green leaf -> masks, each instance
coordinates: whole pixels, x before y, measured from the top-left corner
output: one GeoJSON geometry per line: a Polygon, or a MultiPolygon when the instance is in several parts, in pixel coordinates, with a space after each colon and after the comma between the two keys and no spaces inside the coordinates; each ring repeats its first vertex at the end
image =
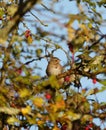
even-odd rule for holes
{"type": "Polygon", "coordinates": [[[60,87],[58,82],[56,78],[56,76],[52,75],[49,79],[49,81],[52,87],[55,88],[59,89],[60,87]]]}
{"type": "Polygon", "coordinates": [[[103,87],[103,89],[105,85],[106,87],[106,80],[102,80],[98,82],[104,85],[103,87]]]}
{"type": "Polygon", "coordinates": [[[7,120],[8,123],[12,125],[14,125],[14,123],[20,123],[20,122],[16,117],[12,116],[11,118],[10,116],[7,120]]]}
{"type": "Polygon", "coordinates": [[[36,75],[35,76],[31,76],[30,78],[35,81],[38,80],[42,79],[41,78],[40,76],[36,75]]]}
{"type": "Polygon", "coordinates": [[[31,84],[30,79],[27,77],[19,76],[14,79],[16,82],[17,82],[29,85],[31,84]]]}
{"type": "Polygon", "coordinates": [[[4,14],[4,12],[3,8],[0,8],[0,18],[2,18],[4,14]]]}
{"type": "Polygon", "coordinates": [[[104,92],[106,90],[106,86],[102,86],[99,90],[99,92],[104,92]]]}
{"type": "Polygon", "coordinates": [[[36,52],[37,57],[40,57],[42,53],[42,49],[37,49],[36,52]]]}
{"type": "Polygon", "coordinates": [[[20,97],[24,98],[30,95],[30,91],[28,89],[24,88],[22,89],[20,89],[19,93],[20,97]]]}

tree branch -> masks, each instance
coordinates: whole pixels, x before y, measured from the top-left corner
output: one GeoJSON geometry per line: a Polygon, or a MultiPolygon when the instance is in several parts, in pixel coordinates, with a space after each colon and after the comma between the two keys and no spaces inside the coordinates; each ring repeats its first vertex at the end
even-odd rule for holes
{"type": "Polygon", "coordinates": [[[24,14],[30,10],[38,1],[39,0],[27,0],[27,1],[23,3],[20,5],[19,6],[17,10],[12,19],[13,20],[8,21],[8,22],[6,26],[0,30],[0,35],[3,40],[6,40],[10,32],[12,32],[19,23],[21,19],[24,15],[24,14]]]}
{"type": "MultiPolygon", "coordinates": [[[[57,79],[64,78],[67,76],[73,75],[73,74],[89,77],[87,78],[93,79],[96,75],[106,73],[106,68],[101,69],[96,71],[97,72],[91,73],[82,71],[77,68],[73,69],[70,69],[61,74],[60,73],[57,77],[57,79]]],[[[99,81],[99,79],[96,80],[99,81]]]]}
{"type": "Polygon", "coordinates": [[[88,51],[89,50],[94,46],[100,42],[103,38],[106,38],[106,34],[104,35],[103,35],[96,41],[90,46],[88,47],[88,51]]]}

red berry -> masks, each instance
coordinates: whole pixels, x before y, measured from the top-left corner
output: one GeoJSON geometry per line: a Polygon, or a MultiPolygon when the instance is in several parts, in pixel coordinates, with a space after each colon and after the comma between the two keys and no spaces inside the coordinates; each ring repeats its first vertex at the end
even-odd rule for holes
{"type": "Polygon", "coordinates": [[[10,16],[10,20],[13,20],[12,16],[11,18],[10,16]]]}
{"type": "Polygon", "coordinates": [[[26,34],[30,33],[30,30],[26,30],[25,33],[28,33],[26,34]]]}
{"type": "Polygon", "coordinates": [[[67,82],[71,81],[70,80],[70,76],[67,76],[63,79],[67,82]]]}
{"type": "Polygon", "coordinates": [[[20,67],[19,69],[15,69],[16,73],[21,74],[22,73],[22,69],[20,67]]]}
{"type": "Polygon", "coordinates": [[[72,53],[74,53],[73,46],[70,42],[68,45],[69,49],[72,53]]]}
{"type": "Polygon", "coordinates": [[[63,124],[63,127],[62,125],[61,130],[66,130],[67,128],[67,124],[63,124]]]}
{"type": "Polygon", "coordinates": [[[89,127],[92,128],[93,126],[92,122],[91,124],[90,122],[89,127]]]}
{"type": "Polygon", "coordinates": [[[20,75],[22,73],[22,69],[20,69],[17,71],[20,75]]]}
{"type": "Polygon", "coordinates": [[[45,94],[46,99],[50,100],[51,99],[51,95],[48,93],[45,94]]]}
{"type": "Polygon", "coordinates": [[[88,125],[85,129],[85,130],[89,130],[89,129],[88,125]]]}
{"type": "Polygon", "coordinates": [[[97,82],[96,78],[92,79],[93,84],[96,84],[97,82]]]}
{"type": "Polygon", "coordinates": [[[31,33],[30,30],[26,30],[25,32],[25,36],[27,39],[30,35],[31,37],[31,33]]]}
{"type": "Polygon", "coordinates": [[[93,126],[93,124],[91,123],[85,127],[85,130],[91,130],[91,129],[93,126]]]}
{"type": "Polygon", "coordinates": [[[11,103],[10,106],[14,108],[17,106],[13,103],[11,103]]]}

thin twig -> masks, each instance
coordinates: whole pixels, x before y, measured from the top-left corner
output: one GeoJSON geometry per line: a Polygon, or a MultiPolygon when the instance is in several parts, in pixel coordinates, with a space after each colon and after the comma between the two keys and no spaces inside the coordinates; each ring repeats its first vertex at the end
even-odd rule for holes
{"type": "Polygon", "coordinates": [[[50,55],[46,55],[35,59],[33,59],[29,61],[24,63],[23,65],[27,65],[33,62],[34,61],[40,60],[47,57],[50,57],[50,55]]]}
{"type": "Polygon", "coordinates": [[[19,6],[13,17],[13,20],[11,21],[12,20],[8,21],[8,22],[5,27],[0,30],[0,35],[2,38],[2,39],[6,40],[8,37],[9,33],[10,33],[17,27],[20,22],[21,18],[34,6],[38,1],[39,0],[26,0],[24,3],[19,6]]]}
{"type": "Polygon", "coordinates": [[[88,51],[89,50],[94,46],[100,42],[103,38],[106,38],[106,34],[104,35],[103,35],[96,41],[90,46],[88,47],[88,51]]]}
{"type": "Polygon", "coordinates": [[[34,16],[42,25],[47,26],[49,25],[43,23],[37,16],[30,11],[29,11],[33,17],[34,16]]]}
{"type": "Polygon", "coordinates": [[[42,3],[41,4],[45,9],[54,13],[56,13],[54,11],[50,9],[42,3]]]}

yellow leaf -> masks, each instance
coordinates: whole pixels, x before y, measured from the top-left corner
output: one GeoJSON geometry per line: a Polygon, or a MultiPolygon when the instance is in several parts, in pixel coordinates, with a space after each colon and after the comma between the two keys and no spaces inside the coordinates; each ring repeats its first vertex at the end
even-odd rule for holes
{"type": "Polygon", "coordinates": [[[65,104],[64,100],[61,100],[59,103],[59,101],[54,104],[51,104],[48,109],[48,111],[53,112],[54,113],[58,111],[66,109],[65,108],[65,104]]]}
{"type": "Polygon", "coordinates": [[[9,107],[0,107],[0,113],[5,113],[11,115],[15,115],[19,113],[20,111],[20,110],[15,108],[9,107]]]}
{"type": "Polygon", "coordinates": [[[57,92],[57,96],[55,98],[55,103],[56,101],[55,107],[56,105],[57,109],[65,109],[65,103],[62,95],[58,93],[57,92]]]}
{"type": "Polygon", "coordinates": [[[59,101],[61,102],[56,102],[56,105],[57,109],[65,109],[65,104],[64,100],[59,101]]]}
{"type": "Polygon", "coordinates": [[[69,120],[72,121],[79,119],[80,119],[81,115],[82,114],[76,113],[74,113],[74,112],[70,110],[71,111],[67,111],[64,116],[64,118],[69,120]]]}
{"type": "Polygon", "coordinates": [[[54,126],[53,130],[59,130],[61,129],[56,126],[54,126]]]}
{"type": "Polygon", "coordinates": [[[42,49],[37,49],[36,52],[37,57],[40,57],[42,53],[42,49]]]}
{"type": "Polygon", "coordinates": [[[52,75],[49,79],[50,85],[54,88],[55,88],[59,89],[60,87],[60,86],[56,78],[56,76],[52,75]]]}
{"type": "Polygon", "coordinates": [[[84,115],[81,119],[82,121],[80,122],[85,123],[87,121],[92,121],[92,119],[93,119],[91,115],[84,115]]]}
{"type": "Polygon", "coordinates": [[[30,95],[30,93],[28,89],[24,88],[25,89],[21,89],[19,92],[20,97],[24,98],[30,95]]]}
{"type": "Polygon", "coordinates": [[[42,107],[44,103],[44,102],[43,98],[39,97],[35,97],[33,101],[34,105],[38,107],[42,107]]]}
{"type": "Polygon", "coordinates": [[[4,45],[5,47],[6,43],[6,36],[3,37],[5,38],[0,37],[0,44],[4,45]]]}
{"type": "Polygon", "coordinates": [[[63,96],[57,92],[56,94],[55,101],[57,102],[61,102],[59,101],[63,100],[63,96]]]}
{"type": "Polygon", "coordinates": [[[0,18],[2,18],[5,13],[3,9],[4,8],[0,8],[0,18]]]}
{"type": "Polygon", "coordinates": [[[15,4],[10,4],[12,5],[8,6],[7,11],[10,16],[13,16],[17,10],[18,8],[19,7],[15,4]]]}
{"type": "Polygon", "coordinates": [[[9,124],[13,124],[17,122],[18,124],[19,122],[19,121],[16,117],[12,116],[14,117],[9,117],[7,120],[7,121],[9,124]]]}
{"type": "Polygon", "coordinates": [[[30,124],[36,124],[36,122],[35,117],[34,119],[31,115],[31,117],[27,116],[27,119],[30,124]]]}
{"type": "Polygon", "coordinates": [[[90,89],[86,94],[86,96],[93,95],[94,93],[94,89],[90,89]]]}
{"type": "Polygon", "coordinates": [[[37,123],[37,125],[41,125],[45,123],[41,120],[38,120],[37,123]]]}
{"type": "Polygon", "coordinates": [[[28,36],[27,40],[28,44],[31,44],[33,41],[32,36],[28,36]]]}
{"type": "Polygon", "coordinates": [[[68,40],[71,41],[75,38],[75,29],[74,29],[70,26],[68,25],[67,29],[68,35],[68,40]]]}
{"type": "Polygon", "coordinates": [[[31,111],[31,107],[29,106],[26,107],[21,109],[22,114],[25,115],[30,113],[31,111]]]}
{"type": "Polygon", "coordinates": [[[31,76],[31,80],[35,80],[33,81],[41,79],[41,77],[37,75],[33,76],[31,76]]]}
{"type": "Polygon", "coordinates": [[[89,41],[92,37],[92,32],[93,34],[92,30],[91,30],[85,25],[83,24],[81,24],[79,25],[82,30],[82,33],[81,31],[83,38],[87,41],[89,41]]]}
{"type": "Polygon", "coordinates": [[[53,112],[51,113],[55,113],[57,110],[57,108],[55,104],[51,104],[48,109],[48,111],[53,112]]]}

